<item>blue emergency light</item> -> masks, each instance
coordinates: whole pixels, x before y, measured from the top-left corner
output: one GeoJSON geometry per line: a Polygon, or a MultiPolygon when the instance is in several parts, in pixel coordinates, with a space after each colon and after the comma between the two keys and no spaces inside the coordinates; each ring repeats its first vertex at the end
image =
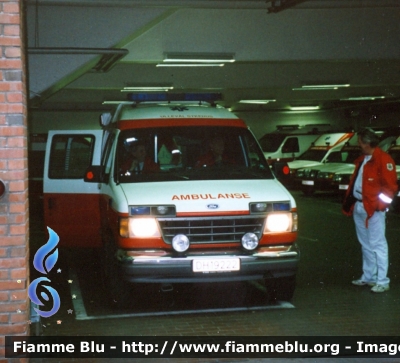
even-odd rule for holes
{"type": "Polygon", "coordinates": [[[214,102],[222,99],[222,93],[170,93],[165,92],[163,93],[129,93],[127,96],[129,101],[140,102],[158,102],[162,101],[166,102],[175,101],[197,101],[214,102]]]}

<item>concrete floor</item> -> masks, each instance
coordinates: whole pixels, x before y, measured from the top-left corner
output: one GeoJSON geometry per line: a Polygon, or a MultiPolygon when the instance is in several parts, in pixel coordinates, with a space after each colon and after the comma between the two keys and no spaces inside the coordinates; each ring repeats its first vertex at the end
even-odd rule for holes
{"type": "MultiPolygon", "coordinates": [[[[127,314],[120,315],[107,312],[91,316],[89,304],[102,305],[100,295],[88,297],[86,277],[82,272],[77,273],[71,261],[60,267],[63,271],[54,277],[62,302],[59,312],[52,317],[42,320],[38,328],[32,326],[32,335],[36,331],[43,336],[79,335],[89,336],[267,336],[400,336],[400,230],[400,215],[388,212],[387,235],[389,243],[391,289],[386,293],[372,294],[367,287],[354,287],[350,281],[361,276],[361,250],[356,238],[352,219],[341,214],[338,196],[321,193],[308,198],[295,191],[294,195],[298,205],[299,221],[299,243],[301,251],[301,261],[297,279],[297,288],[291,303],[253,309],[249,308],[223,310],[224,304],[215,309],[212,303],[204,310],[185,313],[162,313],[139,316],[127,314]],[[71,298],[73,292],[87,296],[71,298]],[[72,274],[75,282],[68,284],[72,274]],[[82,308],[86,315],[83,320],[82,308]]],[[[190,359],[194,362],[228,362],[232,361],[247,362],[305,362],[301,359],[190,359]]],[[[38,212],[37,220],[32,223],[31,246],[32,255],[45,238],[38,212]]],[[[113,359],[65,359],[31,359],[31,362],[111,362],[113,359]]],[[[375,359],[351,358],[324,358],[323,362],[375,362],[375,359]]],[[[234,299],[239,293],[235,292],[226,296],[219,296],[217,301],[234,299]]],[[[88,257],[81,272],[90,269],[92,263],[88,257]]],[[[378,360],[382,362],[400,362],[398,358],[378,360]]],[[[134,359],[138,362],[148,362],[153,359],[134,359]]],[[[319,359],[307,358],[306,362],[313,362],[319,359]]],[[[156,362],[173,361],[166,359],[157,359],[156,362]]],[[[96,285],[100,282],[96,281],[88,284],[96,285]]],[[[203,291],[203,298],[208,293],[203,291]]]]}

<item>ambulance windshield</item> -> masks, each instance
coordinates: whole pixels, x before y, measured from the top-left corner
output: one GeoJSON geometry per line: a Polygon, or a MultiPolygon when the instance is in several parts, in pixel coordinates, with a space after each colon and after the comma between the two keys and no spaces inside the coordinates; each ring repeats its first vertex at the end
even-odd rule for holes
{"type": "Polygon", "coordinates": [[[273,179],[273,176],[260,148],[253,136],[247,129],[235,127],[181,126],[177,127],[141,128],[120,131],[116,157],[115,179],[120,183],[191,180],[273,179]]]}

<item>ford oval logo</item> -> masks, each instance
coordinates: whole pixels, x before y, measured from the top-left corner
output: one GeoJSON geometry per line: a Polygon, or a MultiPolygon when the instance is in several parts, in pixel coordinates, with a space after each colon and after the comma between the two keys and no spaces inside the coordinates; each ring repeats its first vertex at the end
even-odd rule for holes
{"type": "Polygon", "coordinates": [[[207,207],[209,209],[218,209],[219,207],[219,205],[217,204],[208,204],[207,207]]]}

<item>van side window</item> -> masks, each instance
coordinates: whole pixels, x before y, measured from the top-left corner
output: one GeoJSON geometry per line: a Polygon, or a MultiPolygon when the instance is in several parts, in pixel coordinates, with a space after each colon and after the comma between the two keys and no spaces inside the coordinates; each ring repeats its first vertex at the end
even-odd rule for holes
{"type": "Polygon", "coordinates": [[[299,146],[298,138],[296,137],[292,137],[288,138],[282,148],[282,152],[285,153],[295,153],[300,151],[299,146]]]}
{"type": "Polygon", "coordinates": [[[49,166],[49,178],[54,179],[82,179],[87,168],[91,164],[93,153],[95,139],[93,135],[57,135],[52,138],[51,152],[49,166]]]}

